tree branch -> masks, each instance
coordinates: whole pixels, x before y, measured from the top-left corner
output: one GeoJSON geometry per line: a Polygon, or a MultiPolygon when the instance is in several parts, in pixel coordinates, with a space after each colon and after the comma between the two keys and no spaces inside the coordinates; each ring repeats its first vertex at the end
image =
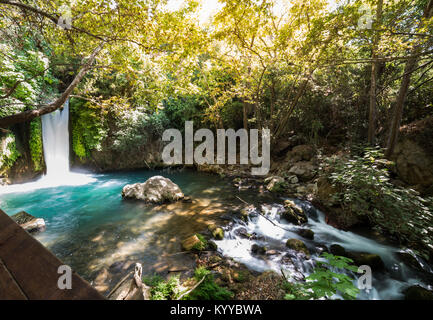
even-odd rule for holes
{"type": "Polygon", "coordinates": [[[4,117],[0,119],[0,127],[4,128],[8,127],[17,123],[29,121],[35,118],[54,111],[60,108],[66,101],[80,81],[82,80],[90,68],[96,57],[103,48],[105,42],[103,42],[97,47],[96,47],[88,59],[84,58],[83,61],[83,66],[73,80],[59,98],[52,103],[38,109],[34,110],[30,110],[18,113],[10,116],[4,117]]]}

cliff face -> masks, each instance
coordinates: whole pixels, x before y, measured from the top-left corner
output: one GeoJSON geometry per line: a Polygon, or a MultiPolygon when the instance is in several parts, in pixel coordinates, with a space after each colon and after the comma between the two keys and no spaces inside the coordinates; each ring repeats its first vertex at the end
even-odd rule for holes
{"type": "Polygon", "coordinates": [[[1,150],[3,161],[0,166],[0,183],[6,184],[13,183],[22,183],[34,180],[43,174],[45,167],[42,159],[38,169],[36,168],[32,159],[30,148],[30,123],[24,123],[16,125],[7,132],[3,132],[0,137],[1,150]]]}
{"type": "Polygon", "coordinates": [[[161,158],[163,146],[160,140],[151,140],[144,146],[139,146],[123,151],[117,151],[108,147],[109,141],[104,142],[103,147],[100,151],[96,150],[92,150],[89,157],[81,159],[74,155],[73,155],[71,164],[72,168],[86,168],[98,172],[133,169],[163,167],[162,156],[161,158]]]}
{"type": "Polygon", "coordinates": [[[399,141],[395,149],[392,159],[396,163],[395,171],[401,180],[409,184],[414,186],[426,195],[433,195],[433,117],[429,117],[419,121],[415,122],[401,128],[399,141]]]}

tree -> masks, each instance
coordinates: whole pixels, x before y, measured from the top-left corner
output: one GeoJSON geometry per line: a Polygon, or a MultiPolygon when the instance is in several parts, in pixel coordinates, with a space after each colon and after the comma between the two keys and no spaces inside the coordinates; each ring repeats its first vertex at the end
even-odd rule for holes
{"type": "MultiPolygon", "coordinates": [[[[368,138],[368,142],[371,146],[375,144],[375,137],[377,116],[376,95],[377,83],[379,64],[377,57],[378,54],[377,49],[378,43],[380,39],[379,31],[376,30],[374,37],[372,48],[372,59],[373,61],[371,71],[370,97],[369,106],[369,121],[368,138]]],[[[377,3],[376,12],[376,20],[375,24],[377,29],[380,29],[381,25],[383,4],[383,0],[379,0],[377,3]]]]}
{"type": "MultiPolygon", "coordinates": [[[[109,68],[121,70],[129,69],[128,57],[135,52],[139,56],[154,54],[171,56],[172,62],[178,56],[185,55],[199,43],[194,36],[194,31],[186,17],[196,5],[194,1],[189,1],[184,9],[174,12],[167,11],[163,6],[164,2],[159,0],[147,0],[130,1],[124,0],[75,2],[70,9],[72,18],[71,25],[64,28],[59,27],[59,21],[63,16],[64,7],[54,1],[32,1],[24,2],[1,0],[0,5],[5,22],[1,27],[2,37],[1,42],[11,43],[9,33],[14,29],[18,34],[24,28],[38,31],[52,51],[51,61],[71,51],[76,58],[81,58],[81,62],[78,67],[75,76],[62,93],[51,103],[30,107],[18,100],[12,103],[22,104],[22,109],[18,112],[0,118],[0,127],[4,128],[20,122],[27,121],[60,108],[89,71],[98,68],[109,68]],[[179,32],[184,37],[179,37],[179,32]]],[[[8,87],[4,98],[12,97],[14,92],[25,83],[21,82],[8,87]]]]}
{"type": "MultiPolygon", "coordinates": [[[[397,140],[405,102],[412,74],[416,68],[419,57],[425,44],[423,41],[415,41],[411,54],[406,63],[404,70],[398,95],[396,99],[393,116],[391,122],[388,141],[387,144],[385,156],[389,158],[393,153],[397,140]]],[[[433,0],[429,0],[425,7],[424,12],[419,22],[418,30],[422,29],[427,22],[433,17],[433,0]]]]}

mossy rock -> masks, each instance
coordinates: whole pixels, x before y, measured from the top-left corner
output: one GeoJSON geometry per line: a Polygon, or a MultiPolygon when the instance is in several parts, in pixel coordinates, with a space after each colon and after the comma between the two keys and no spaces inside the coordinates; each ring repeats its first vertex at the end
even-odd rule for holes
{"type": "Polygon", "coordinates": [[[314,232],[312,230],[308,229],[302,229],[298,231],[298,234],[307,239],[313,240],[314,238],[314,232]]]}
{"type": "Polygon", "coordinates": [[[199,234],[195,234],[187,238],[182,241],[182,246],[183,250],[188,251],[192,251],[192,250],[196,251],[200,251],[205,250],[207,246],[207,242],[203,236],[199,234]]]}
{"type": "Polygon", "coordinates": [[[224,232],[222,228],[215,226],[217,225],[212,224],[210,225],[208,225],[208,229],[211,233],[213,238],[217,240],[222,240],[224,237],[224,232]]]}
{"type": "Polygon", "coordinates": [[[404,300],[433,300],[433,292],[424,288],[420,286],[412,286],[407,289],[403,291],[403,292],[405,296],[404,300]]]}
{"type": "Polygon", "coordinates": [[[285,211],[281,213],[282,218],[294,224],[299,225],[303,224],[309,221],[308,220],[308,219],[302,208],[297,205],[292,201],[287,199],[284,203],[284,205],[285,211]]]}
{"type": "Polygon", "coordinates": [[[308,258],[310,257],[310,253],[308,249],[303,241],[298,239],[288,239],[286,243],[286,246],[289,248],[298,252],[301,252],[305,254],[308,258]]]}
{"type": "Polygon", "coordinates": [[[33,216],[24,211],[22,211],[18,213],[11,216],[11,217],[17,224],[21,225],[36,219],[37,218],[33,216]]]}
{"type": "Polygon", "coordinates": [[[257,244],[253,244],[251,248],[251,252],[254,254],[263,255],[266,253],[267,249],[265,246],[261,246],[257,244]]]}

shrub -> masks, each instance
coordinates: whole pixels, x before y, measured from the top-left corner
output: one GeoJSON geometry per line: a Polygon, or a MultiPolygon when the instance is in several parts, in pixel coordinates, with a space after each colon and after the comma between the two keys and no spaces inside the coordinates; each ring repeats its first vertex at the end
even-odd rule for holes
{"type": "Polygon", "coordinates": [[[332,169],[325,173],[337,191],[333,196],[333,200],[341,205],[344,210],[366,218],[381,232],[390,234],[401,242],[418,247],[417,244],[421,244],[421,251],[426,254],[433,249],[433,205],[431,199],[423,199],[414,190],[397,187],[391,183],[388,169],[389,161],[385,160],[381,149],[375,148],[366,148],[362,155],[354,155],[351,159],[332,158],[327,160],[327,165],[332,169]]]}
{"type": "Polygon", "coordinates": [[[356,273],[358,268],[349,264],[353,262],[351,259],[326,253],[322,253],[322,257],[326,259],[324,262],[320,261],[317,262],[318,267],[314,268],[313,273],[306,278],[306,282],[294,284],[287,282],[286,281],[285,288],[287,292],[285,299],[292,300],[296,299],[300,300],[319,299],[325,298],[330,299],[337,294],[341,295],[343,299],[350,300],[355,299],[359,293],[359,289],[353,284],[354,280],[343,272],[351,271],[356,273]]]}
{"type": "Polygon", "coordinates": [[[233,297],[233,293],[228,290],[217,285],[214,280],[214,277],[210,271],[203,267],[198,267],[195,271],[194,277],[196,281],[200,281],[204,278],[203,282],[188,295],[185,299],[192,300],[228,300],[233,297]]]}
{"type": "Polygon", "coordinates": [[[151,300],[175,300],[179,292],[179,277],[175,276],[171,277],[168,281],[165,281],[160,275],[156,275],[151,277],[146,277],[142,280],[145,284],[151,287],[150,292],[150,296],[151,300]]]}

